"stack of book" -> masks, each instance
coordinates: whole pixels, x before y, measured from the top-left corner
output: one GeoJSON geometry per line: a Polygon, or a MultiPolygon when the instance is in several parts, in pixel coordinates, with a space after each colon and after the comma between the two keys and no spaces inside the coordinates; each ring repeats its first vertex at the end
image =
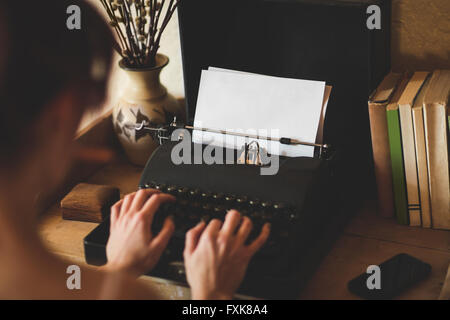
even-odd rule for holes
{"type": "Polygon", "coordinates": [[[393,73],[388,74],[369,99],[369,110],[375,170],[377,184],[379,211],[383,216],[396,216],[399,223],[412,226],[450,230],[450,187],[449,164],[449,129],[450,121],[448,109],[450,86],[450,70],[440,70],[433,72],[416,72],[412,75],[393,73]]]}

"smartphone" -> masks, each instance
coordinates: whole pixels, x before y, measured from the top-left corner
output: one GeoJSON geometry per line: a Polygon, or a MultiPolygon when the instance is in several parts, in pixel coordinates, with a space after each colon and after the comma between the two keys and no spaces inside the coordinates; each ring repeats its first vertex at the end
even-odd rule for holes
{"type": "Polygon", "coordinates": [[[392,299],[416,283],[426,278],[431,273],[431,265],[413,257],[407,254],[402,253],[386,261],[379,265],[379,269],[373,268],[368,273],[364,273],[355,278],[348,283],[348,287],[349,291],[365,299],[392,299]]]}

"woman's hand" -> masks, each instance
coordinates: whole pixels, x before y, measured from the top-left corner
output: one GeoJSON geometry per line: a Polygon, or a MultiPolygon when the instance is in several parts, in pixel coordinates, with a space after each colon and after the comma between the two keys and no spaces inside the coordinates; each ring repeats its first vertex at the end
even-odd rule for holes
{"type": "Polygon", "coordinates": [[[176,200],[173,196],[167,194],[163,194],[156,190],[146,189],[128,195],[111,207],[111,217],[110,236],[107,245],[106,250],[108,262],[104,269],[109,270],[118,270],[125,271],[134,275],[139,276],[151,270],[157,263],[162,254],[165,249],[174,230],[174,225],[171,218],[167,218],[161,230],[158,235],[151,234],[151,227],[154,216],[159,207],[162,203],[176,200]]]}
{"type": "Polygon", "coordinates": [[[270,224],[264,225],[259,236],[249,245],[245,245],[245,241],[249,235],[252,228],[252,223],[250,219],[246,217],[242,218],[239,212],[232,210],[228,212],[222,227],[222,222],[216,219],[212,220],[207,227],[203,222],[187,232],[184,254],[185,265],[188,283],[191,285],[193,299],[231,299],[236,290],[237,290],[243,279],[250,260],[254,254],[258,251],[268,238],[270,231],[270,224]]]}

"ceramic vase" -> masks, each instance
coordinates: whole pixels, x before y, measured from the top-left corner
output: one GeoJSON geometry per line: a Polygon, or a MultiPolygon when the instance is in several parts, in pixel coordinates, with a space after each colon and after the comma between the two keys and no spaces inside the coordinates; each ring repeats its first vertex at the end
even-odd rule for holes
{"type": "Polygon", "coordinates": [[[144,166],[152,153],[159,146],[159,141],[156,132],[147,130],[137,130],[135,126],[138,126],[144,121],[151,126],[155,126],[170,123],[175,116],[183,122],[185,117],[184,110],[181,105],[167,90],[160,82],[160,73],[165,66],[169,63],[168,57],[159,53],[156,58],[156,66],[152,68],[130,68],[124,65],[123,61],[119,61],[119,66],[125,72],[127,81],[120,97],[114,107],[112,116],[115,133],[124,150],[127,157],[131,163],[140,166],[144,166]]]}

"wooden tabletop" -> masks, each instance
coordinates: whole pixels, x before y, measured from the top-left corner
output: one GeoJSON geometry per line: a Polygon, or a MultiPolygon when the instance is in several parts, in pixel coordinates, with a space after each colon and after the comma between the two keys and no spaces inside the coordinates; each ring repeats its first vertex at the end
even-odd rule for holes
{"type": "MultiPolygon", "coordinates": [[[[376,265],[400,253],[407,253],[430,264],[432,268],[431,275],[425,280],[401,295],[398,299],[437,299],[441,291],[450,261],[450,232],[446,231],[416,228],[399,225],[392,219],[387,219],[377,216],[372,206],[368,205],[366,209],[361,210],[352,220],[338,239],[329,253],[324,259],[299,298],[304,299],[357,299],[347,289],[348,281],[365,271],[369,265],[376,265]]],[[[85,264],[83,244],[83,239],[97,224],[62,220],[59,207],[56,203],[43,215],[40,224],[40,233],[44,242],[52,252],[69,261],[80,264],[85,264]]],[[[112,185],[120,188],[121,196],[136,190],[142,169],[130,165],[124,160],[119,159],[97,171],[83,182],[112,185]]],[[[145,276],[141,279],[150,286],[157,287],[163,297],[168,299],[189,298],[189,290],[167,282],[145,276]]]]}

